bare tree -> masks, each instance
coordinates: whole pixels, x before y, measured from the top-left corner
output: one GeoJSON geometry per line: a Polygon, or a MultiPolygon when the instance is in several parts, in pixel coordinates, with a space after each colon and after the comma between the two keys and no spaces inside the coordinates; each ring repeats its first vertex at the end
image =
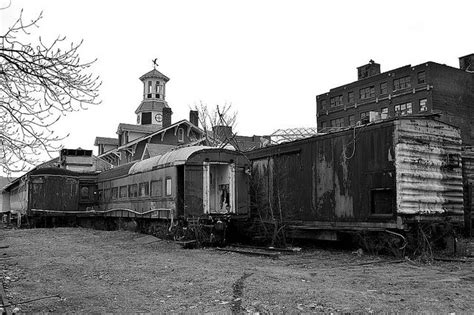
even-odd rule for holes
{"type": "Polygon", "coordinates": [[[234,130],[236,126],[237,116],[237,112],[233,110],[231,104],[227,103],[222,106],[216,105],[216,109],[211,109],[204,103],[200,102],[199,105],[194,105],[194,110],[198,111],[199,118],[199,122],[205,133],[206,140],[210,146],[220,146],[222,147],[230,143],[235,146],[236,144],[235,138],[236,134],[234,130]],[[223,127],[225,128],[218,128],[223,127]]]}
{"type": "Polygon", "coordinates": [[[49,154],[56,151],[60,148],[60,141],[66,137],[56,135],[51,127],[66,113],[85,109],[85,104],[97,104],[98,91],[101,83],[98,78],[87,72],[88,68],[96,61],[88,62],[82,62],[79,57],[78,51],[82,43],[64,45],[66,37],[58,37],[50,43],[45,43],[40,36],[34,45],[27,39],[33,36],[31,32],[38,28],[38,23],[42,18],[42,14],[29,22],[25,22],[21,11],[19,18],[0,36],[0,162],[3,172],[7,174],[24,171],[31,166],[38,163],[38,156],[45,152],[49,154]]]}

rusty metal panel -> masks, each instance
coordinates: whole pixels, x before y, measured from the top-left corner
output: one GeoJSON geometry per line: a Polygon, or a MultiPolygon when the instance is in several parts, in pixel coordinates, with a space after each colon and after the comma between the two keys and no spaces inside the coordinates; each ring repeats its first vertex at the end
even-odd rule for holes
{"type": "Polygon", "coordinates": [[[396,121],[395,150],[397,193],[397,212],[401,214],[463,214],[463,195],[461,161],[461,141],[459,129],[450,126],[433,120],[413,120],[405,119],[396,121]]]}
{"type": "Polygon", "coordinates": [[[280,208],[285,221],[363,221],[378,214],[373,212],[371,194],[372,190],[383,190],[387,196],[383,205],[389,209],[380,212],[386,216],[378,220],[391,220],[394,206],[394,174],[392,141],[393,137],[393,123],[354,129],[284,144],[249,153],[253,168],[252,187],[253,202],[262,206],[270,216],[280,215],[280,208]]]}

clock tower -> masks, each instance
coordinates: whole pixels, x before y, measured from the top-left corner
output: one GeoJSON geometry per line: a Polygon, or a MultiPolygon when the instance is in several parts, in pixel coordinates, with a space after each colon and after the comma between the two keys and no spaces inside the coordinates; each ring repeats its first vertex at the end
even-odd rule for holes
{"type": "Polygon", "coordinates": [[[135,112],[137,115],[137,125],[155,125],[159,127],[165,127],[171,123],[171,116],[172,112],[166,101],[165,96],[166,91],[165,86],[169,79],[169,78],[154,68],[154,69],[140,77],[140,79],[143,83],[143,100],[135,112]]]}

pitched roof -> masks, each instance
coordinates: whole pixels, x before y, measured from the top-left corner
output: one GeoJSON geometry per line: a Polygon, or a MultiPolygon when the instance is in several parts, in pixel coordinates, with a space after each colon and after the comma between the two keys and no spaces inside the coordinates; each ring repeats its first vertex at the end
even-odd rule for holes
{"type": "Polygon", "coordinates": [[[94,145],[97,146],[101,144],[114,145],[118,145],[118,140],[117,138],[103,137],[96,137],[95,140],[94,145]]]}
{"type": "Polygon", "coordinates": [[[117,133],[120,133],[122,131],[129,131],[145,133],[151,133],[155,132],[161,128],[159,125],[152,125],[154,124],[146,125],[140,125],[132,124],[120,123],[117,130],[117,133]]]}
{"type": "Polygon", "coordinates": [[[161,101],[153,100],[143,100],[137,109],[135,110],[135,114],[138,114],[139,112],[150,111],[160,111],[165,107],[169,108],[169,107],[166,101],[160,100],[161,101]]]}
{"type": "MultiPolygon", "coordinates": [[[[176,127],[182,124],[185,124],[197,132],[204,135],[204,131],[190,122],[186,120],[181,120],[167,127],[158,130],[131,141],[124,145],[118,148],[124,148],[133,145],[149,138],[157,135],[167,131],[176,127]]],[[[144,125],[147,126],[152,126],[150,125],[144,125]]],[[[131,126],[135,126],[137,125],[133,125],[131,126]]],[[[125,125],[127,124],[122,124],[125,125]]]]}
{"type": "Polygon", "coordinates": [[[142,82],[143,81],[150,78],[160,78],[166,81],[166,82],[169,81],[169,78],[157,70],[155,69],[152,70],[143,75],[139,78],[142,82]]]}

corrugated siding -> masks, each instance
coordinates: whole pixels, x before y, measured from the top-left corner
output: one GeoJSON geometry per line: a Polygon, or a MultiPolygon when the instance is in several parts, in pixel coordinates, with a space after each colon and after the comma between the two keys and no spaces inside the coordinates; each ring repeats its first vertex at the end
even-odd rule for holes
{"type": "Polygon", "coordinates": [[[461,146],[460,133],[458,129],[432,120],[398,120],[396,124],[396,131],[394,135],[395,149],[397,204],[397,212],[401,214],[463,214],[463,195],[461,161],[461,146]]]}
{"type": "Polygon", "coordinates": [[[469,185],[474,186],[474,147],[466,147],[462,154],[463,168],[463,178],[464,190],[465,206],[470,208],[466,208],[466,216],[468,212],[474,213],[474,193],[470,192],[468,187],[469,185]]]}

